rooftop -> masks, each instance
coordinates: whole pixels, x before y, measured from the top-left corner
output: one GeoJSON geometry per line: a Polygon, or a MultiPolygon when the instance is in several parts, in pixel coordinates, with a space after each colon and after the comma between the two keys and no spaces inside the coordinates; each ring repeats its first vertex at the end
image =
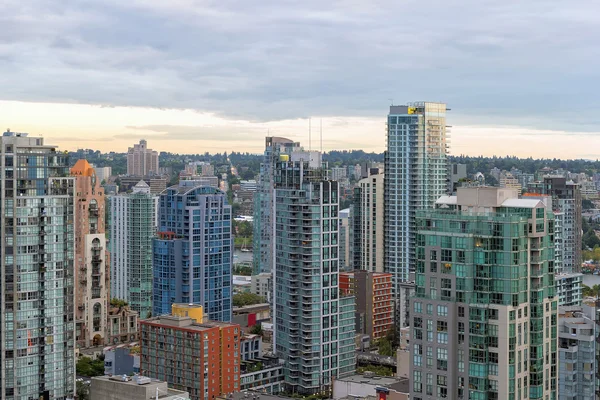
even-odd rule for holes
{"type": "Polygon", "coordinates": [[[168,388],[167,382],[142,376],[136,376],[132,378],[127,376],[100,376],[92,378],[92,393],[96,390],[101,391],[108,388],[106,385],[118,385],[119,390],[126,390],[128,395],[134,395],[136,399],[143,397],[147,399],[156,399],[155,392],[156,394],[158,389],[158,399],[189,399],[188,392],[168,388]]]}
{"type": "Polygon", "coordinates": [[[194,330],[205,331],[217,327],[239,327],[238,324],[216,321],[207,321],[200,323],[189,317],[182,317],[170,315],[163,315],[140,321],[143,324],[158,325],[169,326],[194,330]]]}
{"type": "Polygon", "coordinates": [[[70,172],[72,175],[83,176],[91,176],[95,175],[95,171],[93,167],[89,164],[87,160],[83,159],[79,159],[71,169],[70,172]]]}
{"type": "Polygon", "coordinates": [[[390,388],[394,385],[401,384],[406,380],[406,388],[408,392],[408,378],[399,378],[392,376],[380,376],[376,375],[371,377],[360,374],[354,374],[345,377],[336,379],[337,381],[355,383],[366,384],[385,387],[390,388]]]}

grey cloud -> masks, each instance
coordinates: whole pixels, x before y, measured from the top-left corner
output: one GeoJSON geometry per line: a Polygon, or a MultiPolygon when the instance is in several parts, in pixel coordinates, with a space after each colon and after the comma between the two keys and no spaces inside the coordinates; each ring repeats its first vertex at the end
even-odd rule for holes
{"type": "MultiPolygon", "coordinates": [[[[422,1],[364,0],[324,2],[317,0],[295,1],[269,0],[246,2],[228,0],[209,2],[188,0],[119,2],[115,0],[72,2],[6,0],[0,3],[0,59],[1,100],[65,102],[165,108],[190,108],[253,121],[269,121],[312,116],[360,116],[385,118],[389,97],[397,103],[418,100],[444,100],[455,110],[449,116],[452,124],[517,125],[541,129],[593,131],[599,122],[596,110],[600,105],[596,91],[599,72],[596,38],[600,36],[600,27],[596,22],[600,4],[593,0],[570,2],[552,0],[460,1],[460,8],[445,0],[422,1]]],[[[187,137],[195,132],[166,131],[158,136],[187,137]]]]}
{"type": "Polygon", "coordinates": [[[124,139],[131,138],[144,138],[150,140],[171,140],[220,141],[243,141],[260,139],[267,135],[267,130],[262,128],[255,127],[215,126],[188,126],[166,125],[149,125],[147,126],[128,126],[129,129],[147,132],[145,133],[123,134],[115,135],[114,138],[124,139]]]}

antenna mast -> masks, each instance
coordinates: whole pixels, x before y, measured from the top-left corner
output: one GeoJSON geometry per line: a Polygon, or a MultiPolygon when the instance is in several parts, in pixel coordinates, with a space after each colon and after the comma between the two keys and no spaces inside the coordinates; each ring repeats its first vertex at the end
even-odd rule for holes
{"type": "Polygon", "coordinates": [[[311,150],[311,119],[309,116],[309,153],[311,150]]]}
{"type": "Polygon", "coordinates": [[[320,150],[322,154],[323,150],[323,146],[322,148],[323,143],[322,138],[322,117],[320,120],[320,150]]]}

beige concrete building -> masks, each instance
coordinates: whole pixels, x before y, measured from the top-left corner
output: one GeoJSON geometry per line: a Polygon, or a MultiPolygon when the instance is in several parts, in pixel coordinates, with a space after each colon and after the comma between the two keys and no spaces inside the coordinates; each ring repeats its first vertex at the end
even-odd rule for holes
{"type": "Polygon", "coordinates": [[[134,144],[134,146],[128,149],[127,160],[127,175],[139,175],[143,176],[151,174],[159,174],[159,165],[158,152],[147,148],[147,144],[146,140],[140,140],[139,144],[134,144]]]}
{"type": "Polygon", "coordinates": [[[372,272],[384,272],[384,174],[376,174],[360,180],[355,191],[355,197],[353,209],[353,258],[353,268],[365,270],[372,272]]]}
{"type": "Polygon", "coordinates": [[[139,335],[138,326],[139,316],[137,312],[133,310],[127,305],[122,305],[115,303],[109,306],[108,316],[107,337],[106,344],[113,344],[133,342],[139,339],[139,335]]]}
{"type": "Polygon", "coordinates": [[[90,400],[152,400],[156,399],[165,400],[190,400],[189,392],[187,392],[168,388],[167,382],[157,380],[139,376],[133,378],[129,377],[115,376],[111,377],[105,376],[91,378],[90,400]]]}
{"type": "Polygon", "coordinates": [[[499,186],[503,188],[510,188],[515,189],[517,190],[519,195],[521,194],[522,190],[522,186],[518,179],[511,173],[509,172],[504,172],[500,174],[499,182],[499,186]]]}
{"type": "Polygon", "coordinates": [[[76,340],[79,347],[97,346],[105,344],[107,313],[110,286],[106,248],[105,225],[105,199],[104,192],[94,170],[86,160],[78,160],[71,170],[71,175],[75,177],[75,277],[74,281],[76,333],[76,340]]]}

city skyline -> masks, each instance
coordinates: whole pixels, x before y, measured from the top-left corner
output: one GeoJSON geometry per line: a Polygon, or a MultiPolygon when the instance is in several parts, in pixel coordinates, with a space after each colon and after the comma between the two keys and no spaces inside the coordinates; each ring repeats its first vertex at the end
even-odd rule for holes
{"type": "MultiPolygon", "coordinates": [[[[35,103],[0,100],[0,108],[4,113],[2,121],[11,131],[28,133],[32,136],[43,136],[49,142],[63,150],[74,151],[81,148],[90,148],[104,152],[126,153],[128,148],[142,139],[148,140],[148,145],[156,150],[182,154],[217,153],[236,151],[260,154],[264,151],[264,139],[268,136],[280,136],[303,142],[308,149],[309,129],[309,118],[301,118],[273,121],[231,120],[216,114],[189,109],[168,109],[133,107],[117,107],[85,104],[35,103]]],[[[600,135],[594,132],[526,128],[507,125],[460,125],[460,112],[449,103],[450,113],[453,122],[450,155],[489,156],[516,156],[522,158],[598,159],[598,155],[588,149],[600,146],[600,135]],[[573,145],[585,139],[586,146],[573,145]]],[[[323,138],[323,151],[340,150],[363,150],[367,152],[383,152],[385,148],[386,113],[390,103],[381,102],[380,117],[348,117],[336,116],[311,118],[312,132],[312,149],[320,149],[320,124],[322,120],[323,138]]],[[[407,98],[394,103],[406,103],[407,98]]]]}

